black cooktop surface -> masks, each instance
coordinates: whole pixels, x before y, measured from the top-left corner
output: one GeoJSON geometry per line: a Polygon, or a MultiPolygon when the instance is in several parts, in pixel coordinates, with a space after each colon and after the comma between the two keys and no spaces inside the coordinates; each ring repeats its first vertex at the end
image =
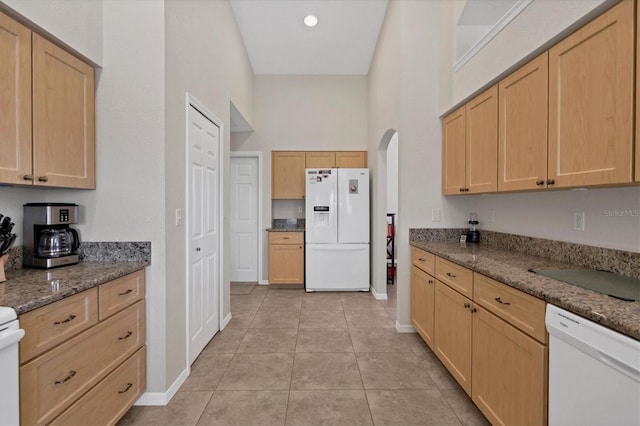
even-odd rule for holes
{"type": "Polygon", "coordinates": [[[531,269],[530,271],[541,275],[604,294],[626,301],[640,301],[640,279],[617,274],[606,271],[594,270],[572,270],[550,269],[531,269]]]}

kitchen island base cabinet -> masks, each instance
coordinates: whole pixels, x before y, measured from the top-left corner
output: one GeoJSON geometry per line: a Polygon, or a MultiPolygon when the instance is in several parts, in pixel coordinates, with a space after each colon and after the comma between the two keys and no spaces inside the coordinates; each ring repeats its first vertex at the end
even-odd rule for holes
{"type": "Polygon", "coordinates": [[[471,301],[446,285],[436,280],[435,287],[435,320],[434,343],[434,352],[467,394],[471,395],[472,342],[472,306],[471,301]]]}
{"type": "Polygon", "coordinates": [[[544,425],[547,421],[547,347],[536,341],[477,305],[473,318],[473,335],[472,400],[492,424],[544,425]]]}

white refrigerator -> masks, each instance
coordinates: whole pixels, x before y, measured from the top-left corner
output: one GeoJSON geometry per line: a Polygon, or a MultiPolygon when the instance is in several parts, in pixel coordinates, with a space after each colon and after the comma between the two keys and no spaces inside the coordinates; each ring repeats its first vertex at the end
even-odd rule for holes
{"type": "Polygon", "coordinates": [[[305,287],[308,292],[319,291],[370,291],[370,230],[369,169],[305,169],[306,184],[305,273],[305,287]]]}

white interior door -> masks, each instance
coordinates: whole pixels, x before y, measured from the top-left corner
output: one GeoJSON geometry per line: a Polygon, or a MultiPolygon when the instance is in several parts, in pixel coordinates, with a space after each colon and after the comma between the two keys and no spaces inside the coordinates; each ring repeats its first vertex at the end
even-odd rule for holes
{"type": "Polygon", "coordinates": [[[191,105],[189,104],[187,137],[188,149],[188,217],[187,221],[188,243],[188,302],[189,364],[193,363],[204,347],[219,329],[219,221],[219,160],[220,128],[191,105]]]}
{"type": "Polygon", "coordinates": [[[230,222],[231,232],[231,253],[230,264],[231,268],[230,275],[232,281],[257,282],[258,278],[258,169],[258,157],[232,157],[230,174],[231,184],[231,203],[230,208],[231,218],[230,222]]]}

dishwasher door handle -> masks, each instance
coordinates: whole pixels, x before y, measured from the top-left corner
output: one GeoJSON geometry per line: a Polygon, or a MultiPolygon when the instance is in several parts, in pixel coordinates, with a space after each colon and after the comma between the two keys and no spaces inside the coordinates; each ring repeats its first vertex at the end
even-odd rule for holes
{"type": "Polygon", "coordinates": [[[18,330],[5,331],[0,333],[0,350],[1,350],[14,344],[16,344],[21,340],[25,333],[23,329],[16,329],[18,330]]]}

